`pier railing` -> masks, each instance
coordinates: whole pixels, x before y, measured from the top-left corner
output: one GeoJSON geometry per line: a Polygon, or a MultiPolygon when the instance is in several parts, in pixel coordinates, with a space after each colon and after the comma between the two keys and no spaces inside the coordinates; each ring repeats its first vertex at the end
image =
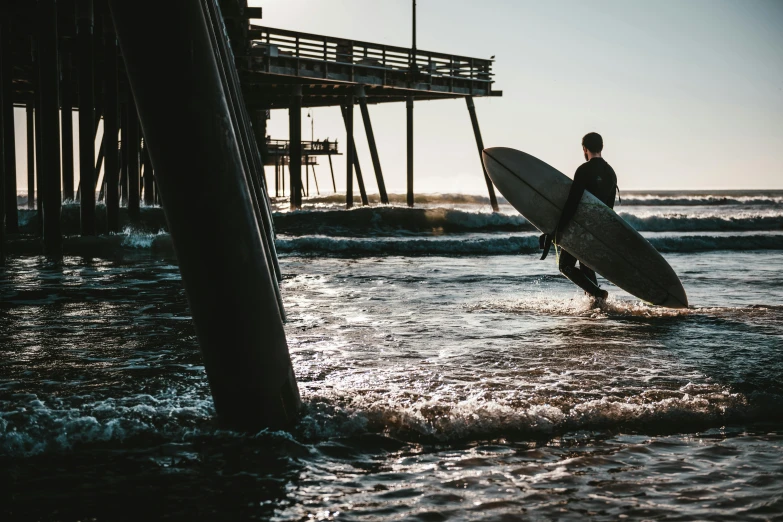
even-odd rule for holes
{"type": "MultiPolygon", "coordinates": [[[[383,75],[387,73],[411,73],[415,64],[416,81],[426,81],[426,78],[450,79],[485,84],[483,88],[489,90],[489,86],[493,81],[492,60],[466,57],[428,51],[416,50],[415,57],[412,49],[298,32],[253,25],[249,34],[252,42],[251,55],[264,57],[268,68],[271,59],[280,58],[295,59],[299,61],[317,62],[351,68],[361,75],[383,75]]],[[[323,68],[318,71],[328,78],[327,68],[323,68]]]]}
{"type": "MultiPolygon", "coordinates": [[[[313,154],[318,155],[335,154],[339,154],[337,141],[301,141],[302,155],[313,154]]],[[[272,153],[283,153],[288,154],[290,146],[290,140],[285,140],[270,139],[266,141],[268,150],[272,153]]]]}

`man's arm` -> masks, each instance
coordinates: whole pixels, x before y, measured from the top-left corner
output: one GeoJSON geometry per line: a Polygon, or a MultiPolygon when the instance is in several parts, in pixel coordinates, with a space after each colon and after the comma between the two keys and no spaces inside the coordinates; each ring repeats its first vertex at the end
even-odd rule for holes
{"type": "Polygon", "coordinates": [[[564,207],[558,224],[553,235],[555,243],[558,243],[561,236],[566,227],[575,213],[578,205],[586,189],[583,177],[579,170],[577,170],[570,190],[568,198],[564,207]]]}

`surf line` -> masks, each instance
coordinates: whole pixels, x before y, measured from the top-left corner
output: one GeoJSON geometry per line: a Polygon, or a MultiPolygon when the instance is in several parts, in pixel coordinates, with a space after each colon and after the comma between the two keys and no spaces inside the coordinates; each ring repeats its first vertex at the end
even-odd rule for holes
{"type": "MultiPolygon", "coordinates": [[[[485,150],[485,154],[509,172],[516,178],[549,203],[554,207],[562,212],[562,208],[550,200],[542,194],[534,187],[521,178],[511,169],[502,162],[497,159],[491,154],[485,150]]],[[[648,280],[654,286],[659,288],[668,296],[675,297],[664,287],[644,272],[640,270],[632,263],[620,253],[615,253],[616,256],[621,259],[627,266],[631,267],[643,278],[648,280]]],[[[571,220],[578,225],[583,231],[591,236],[609,250],[613,251],[609,244],[603,241],[601,238],[597,237],[587,230],[575,219],[571,220]]],[[[627,224],[627,222],[619,216],[617,217],[627,224]]],[[[660,306],[656,303],[652,303],[653,305],[660,306]]],[[[612,211],[616,213],[613,209],[608,209],[612,211]]]]}

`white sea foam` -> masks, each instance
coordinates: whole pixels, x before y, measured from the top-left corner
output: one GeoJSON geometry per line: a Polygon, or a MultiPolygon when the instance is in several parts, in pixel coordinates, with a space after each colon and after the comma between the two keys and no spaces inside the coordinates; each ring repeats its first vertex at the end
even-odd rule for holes
{"type": "Polygon", "coordinates": [[[130,226],[126,226],[121,233],[125,236],[121,244],[124,247],[139,249],[147,249],[151,248],[155,239],[169,234],[163,230],[160,230],[156,233],[137,230],[130,226]]]}

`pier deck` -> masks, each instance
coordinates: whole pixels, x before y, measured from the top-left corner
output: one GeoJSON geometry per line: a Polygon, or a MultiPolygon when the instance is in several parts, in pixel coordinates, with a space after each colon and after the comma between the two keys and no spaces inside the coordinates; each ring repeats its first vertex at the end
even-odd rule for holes
{"type": "Polygon", "coordinates": [[[248,105],[262,104],[270,108],[288,108],[290,104],[290,84],[302,85],[302,106],[308,107],[341,105],[346,96],[354,92],[356,86],[363,86],[368,103],[403,102],[412,96],[417,100],[453,99],[467,97],[502,96],[502,91],[493,90],[494,76],[492,69],[493,60],[474,58],[386,45],[252,25],[247,33],[250,44],[246,49],[246,54],[236,59],[248,105]]]}

